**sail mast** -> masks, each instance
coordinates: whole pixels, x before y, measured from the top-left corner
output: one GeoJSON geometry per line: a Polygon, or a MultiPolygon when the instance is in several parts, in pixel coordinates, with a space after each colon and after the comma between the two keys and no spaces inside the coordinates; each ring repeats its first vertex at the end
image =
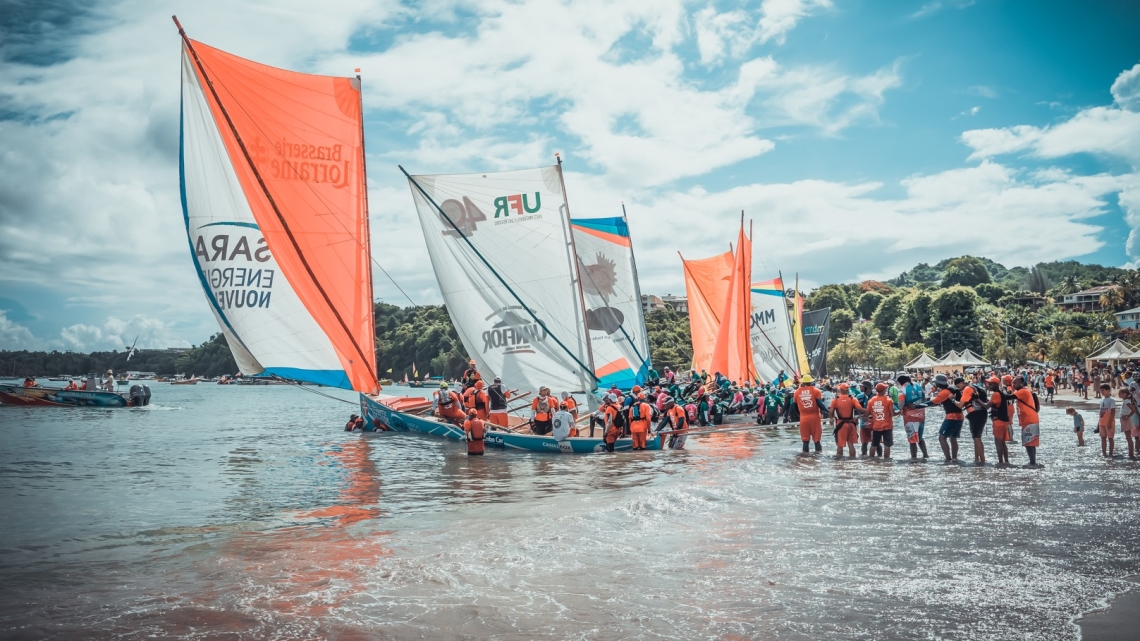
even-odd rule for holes
{"type": "Polygon", "coordinates": [[[419,194],[430,204],[435,212],[452,227],[459,238],[463,239],[467,246],[521,307],[535,323],[539,325],[555,342],[578,366],[587,371],[596,386],[598,379],[592,368],[581,361],[550,329],[544,321],[540,320],[530,306],[526,304],[516,292],[490,263],[452,219],[427,192],[420,183],[405,170],[402,165],[398,165],[399,169],[411,183],[419,194]]]}
{"type": "MultiPolygon", "coordinates": [[[[651,355],[648,349],[648,337],[644,313],[634,251],[632,245],[632,234],[630,234],[630,260],[635,290],[640,327],[642,331],[642,336],[645,341],[645,346],[647,353],[643,356],[635,343],[625,331],[623,325],[622,330],[626,336],[638,357],[642,359],[642,364],[646,366],[647,370],[652,368],[651,355]]],[[[628,227],[628,220],[624,201],[622,201],[622,218],[628,227]]]]}
{"type": "Polygon", "coordinates": [[[582,279],[578,256],[570,224],[571,218],[567,192],[562,169],[562,158],[556,153],[557,166],[566,213],[562,226],[564,234],[564,240],[568,240],[571,249],[572,273],[576,276],[575,283],[579,301],[579,309],[581,313],[581,323],[588,361],[590,366],[590,372],[593,379],[593,388],[597,388],[597,380],[590,336],[590,329],[587,321],[585,299],[582,284],[582,279]]]}
{"type": "MultiPolygon", "coordinates": [[[[213,98],[224,118],[251,172],[297,255],[309,278],[331,312],[336,319],[363,362],[368,363],[369,359],[325,289],[318,279],[308,260],[305,256],[291,228],[266,184],[264,179],[253,160],[247,147],[229,113],[222,101],[196,50],[181,25],[176,16],[172,16],[180,36],[190,53],[196,67],[204,80],[213,98]]],[[[376,373],[370,372],[374,379],[376,373]]]]}
{"type": "MultiPolygon", "coordinates": [[[[370,221],[370,215],[368,195],[366,157],[364,127],[363,122],[363,102],[362,79],[358,68],[356,78],[361,113],[360,124],[360,138],[362,181],[361,187],[363,198],[363,219],[365,232],[363,240],[368,258],[365,262],[364,268],[367,276],[367,290],[369,294],[369,305],[368,318],[370,327],[375,327],[375,294],[371,264],[370,221]]],[[[377,392],[383,388],[379,383],[379,358],[375,359],[377,370],[375,374],[377,382],[377,392]]],[[[375,354],[375,331],[372,331],[372,349],[375,354]]]]}

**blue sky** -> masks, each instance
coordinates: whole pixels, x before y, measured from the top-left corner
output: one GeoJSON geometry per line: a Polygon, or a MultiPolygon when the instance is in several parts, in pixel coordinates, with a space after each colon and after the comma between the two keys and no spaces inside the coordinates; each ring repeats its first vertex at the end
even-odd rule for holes
{"type": "MultiPolygon", "coordinates": [[[[203,0],[195,2],[25,3],[0,14],[0,334],[0,348],[107,349],[135,338],[148,347],[199,343],[217,330],[191,268],[177,196],[178,38],[168,16],[176,12],[192,37],[252,59],[297,70],[344,75],[363,68],[374,255],[419,304],[440,302],[409,194],[395,164],[417,173],[485,171],[549,164],[561,152],[574,216],[613,215],[627,202],[644,292],[681,293],[684,287],[676,251],[695,258],[724,250],[742,208],[756,223],[754,275],[799,272],[803,285],[894,275],[916,264],[972,252],[1013,266],[1063,258],[1120,266],[1140,260],[1140,246],[1128,240],[1140,219],[1140,4],[1125,2],[1085,3],[995,1],[871,2],[840,0],[561,2],[344,2],[315,11],[313,3],[285,1],[262,5],[203,0]]],[[[375,296],[399,305],[407,300],[379,273],[375,296]]]]}

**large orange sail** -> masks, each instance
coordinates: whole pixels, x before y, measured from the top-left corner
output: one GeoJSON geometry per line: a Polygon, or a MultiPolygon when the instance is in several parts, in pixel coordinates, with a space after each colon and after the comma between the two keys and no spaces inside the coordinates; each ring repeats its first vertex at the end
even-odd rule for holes
{"type": "Polygon", "coordinates": [[[693,260],[682,259],[685,278],[693,352],[693,368],[698,370],[703,369],[711,371],[711,365],[725,303],[733,273],[735,260],[733,252],[729,251],[709,258],[693,260]]]}
{"type": "Polygon", "coordinates": [[[331,343],[351,387],[365,393],[379,390],[375,370],[373,308],[359,80],[297,73],[252,62],[195,41],[187,40],[194,63],[193,67],[240,185],[257,225],[283,276],[331,343]]]}
{"type": "Polygon", "coordinates": [[[746,235],[742,224],[739,233],[731,276],[724,300],[717,336],[709,371],[721,373],[730,379],[742,383],[752,381],[754,369],[750,331],[751,296],[751,239],[746,235]]]}

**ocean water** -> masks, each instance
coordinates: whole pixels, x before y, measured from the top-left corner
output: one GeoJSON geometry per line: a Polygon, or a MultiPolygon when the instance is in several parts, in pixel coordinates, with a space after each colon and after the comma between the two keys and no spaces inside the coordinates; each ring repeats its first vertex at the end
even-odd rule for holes
{"type": "MultiPolygon", "coordinates": [[[[340,431],[353,406],[288,387],[156,386],[149,408],[110,410],[0,407],[0,639],[1075,639],[1080,634],[1072,618],[1101,606],[1140,571],[1140,464],[1100,458],[1097,445],[1079,449],[1060,410],[1043,410],[1043,469],[1024,469],[1024,451],[1013,447],[1013,467],[833,460],[833,446],[822,456],[799,457],[798,431],[784,429],[691,438],[687,451],[580,456],[492,452],[469,459],[462,445],[411,434],[359,435],[340,431]]],[[[352,401],[352,394],[322,391],[352,401]]]]}

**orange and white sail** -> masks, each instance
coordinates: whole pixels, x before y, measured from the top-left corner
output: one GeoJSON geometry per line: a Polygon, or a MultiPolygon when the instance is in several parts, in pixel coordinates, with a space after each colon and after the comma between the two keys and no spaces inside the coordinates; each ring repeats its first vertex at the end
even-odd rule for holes
{"type": "Polygon", "coordinates": [[[726,300],[733,275],[735,255],[730,251],[704,259],[687,260],[682,257],[685,279],[693,354],[693,368],[697,370],[703,369],[712,372],[711,366],[726,300]]]}
{"type": "Polygon", "coordinates": [[[205,294],[243,374],[269,373],[293,379],[366,392],[378,391],[375,364],[372,289],[359,79],[298,73],[270,67],[229,54],[183,36],[180,166],[183,210],[191,251],[205,294]]]}
{"type": "Polygon", "coordinates": [[[752,241],[745,233],[742,221],[737,241],[731,276],[725,296],[716,341],[708,371],[719,372],[730,379],[742,383],[751,381],[754,377],[753,355],[750,334],[752,241]]]}

